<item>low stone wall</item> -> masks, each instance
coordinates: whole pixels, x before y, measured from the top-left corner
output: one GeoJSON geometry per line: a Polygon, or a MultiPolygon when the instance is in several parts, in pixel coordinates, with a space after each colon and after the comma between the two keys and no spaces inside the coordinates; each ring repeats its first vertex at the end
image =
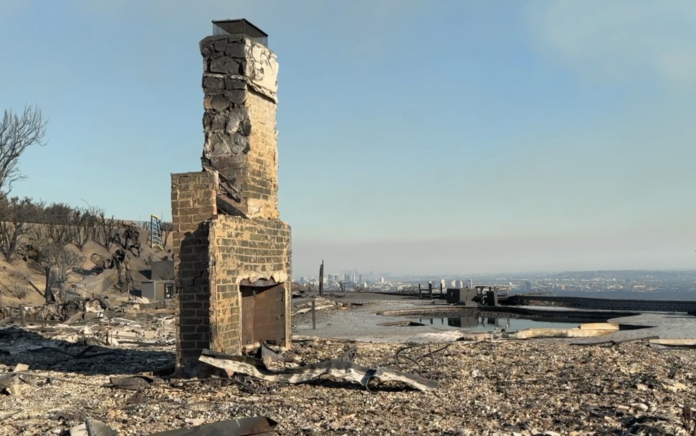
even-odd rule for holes
{"type": "Polygon", "coordinates": [[[574,297],[548,296],[525,296],[517,295],[511,296],[508,300],[508,304],[515,305],[539,305],[554,306],[585,309],[606,310],[631,311],[646,312],[676,312],[681,313],[692,312],[696,312],[696,301],[655,300],[620,299],[598,298],[574,297]]]}

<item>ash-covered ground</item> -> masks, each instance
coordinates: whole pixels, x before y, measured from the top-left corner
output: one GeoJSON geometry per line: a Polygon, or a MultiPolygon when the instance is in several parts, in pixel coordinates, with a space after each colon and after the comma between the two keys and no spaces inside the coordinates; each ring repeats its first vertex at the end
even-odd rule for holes
{"type": "Polygon", "coordinates": [[[10,373],[19,362],[30,366],[0,397],[0,435],[67,435],[71,427],[81,424],[88,416],[104,422],[122,435],[141,435],[222,420],[263,415],[278,421],[278,435],[459,435],[566,434],[570,435],[643,434],[687,434],[681,419],[685,406],[696,405],[696,350],[655,349],[644,342],[605,346],[572,346],[561,340],[454,342],[447,344],[381,344],[336,342],[320,340],[298,342],[284,355],[294,367],[340,357],[348,346],[357,346],[357,364],[373,367],[382,366],[418,374],[439,380],[440,389],[421,392],[394,382],[371,386],[370,392],[358,384],[328,376],[305,384],[294,385],[265,382],[242,376],[188,380],[160,378],[137,391],[108,387],[112,375],[146,373],[174,362],[174,347],[156,345],[93,347],[85,353],[84,341],[65,343],[14,327],[0,331],[0,350],[12,343],[24,343],[27,351],[14,354],[0,354],[0,374],[10,373]],[[32,350],[27,341],[39,342],[43,348],[32,350]]]}

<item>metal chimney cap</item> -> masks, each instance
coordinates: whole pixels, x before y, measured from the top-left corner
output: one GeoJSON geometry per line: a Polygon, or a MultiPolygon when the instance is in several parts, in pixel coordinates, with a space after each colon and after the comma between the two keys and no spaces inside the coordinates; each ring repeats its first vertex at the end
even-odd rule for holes
{"type": "Polygon", "coordinates": [[[226,20],[213,20],[213,35],[236,34],[243,34],[260,43],[267,47],[268,38],[268,34],[263,31],[252,23],[245,19],[230,19],[226,20]]]}

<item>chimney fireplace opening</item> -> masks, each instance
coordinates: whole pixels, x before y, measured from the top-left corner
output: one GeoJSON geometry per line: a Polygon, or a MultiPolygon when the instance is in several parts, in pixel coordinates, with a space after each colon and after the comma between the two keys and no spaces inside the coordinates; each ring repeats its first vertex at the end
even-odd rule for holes
{"type": "Polygon", "coordinates": [[[241,299],[242,346],[250,345],[265,342],[278,345],[282,344],[285,336],[285,314],[284,283],[277,283],[272,279],[268,280],[262,279],[252,282],[245,278],[239,284],[241,299]]]}

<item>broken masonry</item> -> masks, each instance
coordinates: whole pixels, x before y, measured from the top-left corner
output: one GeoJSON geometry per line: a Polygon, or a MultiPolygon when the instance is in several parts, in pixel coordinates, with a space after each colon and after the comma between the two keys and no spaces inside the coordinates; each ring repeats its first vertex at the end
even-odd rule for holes
{"type": "Polygon", "coordinates": [[[179,366],[195,363],[203,350],[239,355],[245,346],[266,342],[290,348],[291,320],[291,234],[289,225],[279,220],[278,203],[278,167],[276,122],[278,66],[275,55],[267,46],[267,34],[245,20],[213,21],[213,35],[200,40],[200,51],[203,58],[204,126],[205,138],[202,159],[203,171],[171,175],[173,231],[177,288],[179,292],[179,311],[177,361],[179,366]]]}

